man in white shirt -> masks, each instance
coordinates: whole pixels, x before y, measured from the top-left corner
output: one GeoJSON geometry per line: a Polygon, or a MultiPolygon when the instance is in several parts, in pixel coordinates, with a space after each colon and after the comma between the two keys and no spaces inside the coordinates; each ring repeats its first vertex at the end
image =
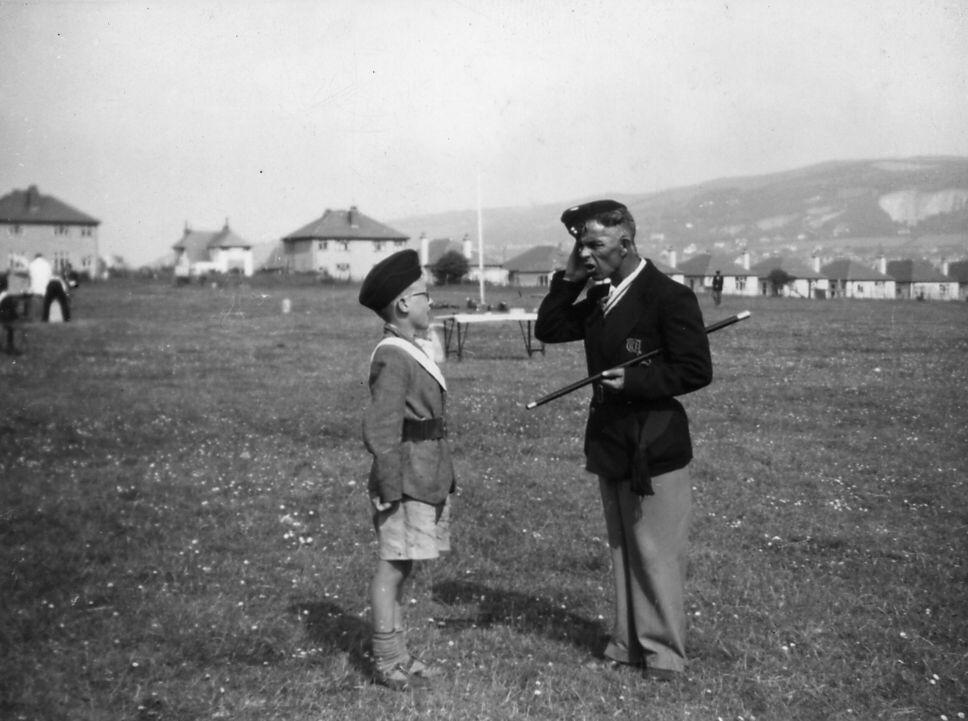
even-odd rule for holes
{"type": "Polygon", "coordinates": [[[32,300],[36,298],[42,307],[45,294],[53,275],[51,264],[41,253],[37,253],[35,257],[28,265],[29,287],[31,298],[26,305],[25,314],[29,319],[32,315],[32,300]]]}

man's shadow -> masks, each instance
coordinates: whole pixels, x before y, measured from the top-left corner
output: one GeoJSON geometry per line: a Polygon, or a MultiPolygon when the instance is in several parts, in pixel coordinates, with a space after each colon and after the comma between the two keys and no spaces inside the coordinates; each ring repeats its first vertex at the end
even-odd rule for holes
{"type": "Polygon", "coordinates": [[[539,634],[553,640],[567,642],[592,654],[599,654],[606,639],[606,632],[602,624],[570,611],[548,600],[514,591],[492,588],[479,583],[467,581],[445,581],[434,584],[432,590],[435,601],[445,605],[476,606],[476,613],[470,616],[438,619],[438,626],[442,628],[465,628],[474,627],[485,628],[495,625],[503,625],[521,634],[539,634]]]}

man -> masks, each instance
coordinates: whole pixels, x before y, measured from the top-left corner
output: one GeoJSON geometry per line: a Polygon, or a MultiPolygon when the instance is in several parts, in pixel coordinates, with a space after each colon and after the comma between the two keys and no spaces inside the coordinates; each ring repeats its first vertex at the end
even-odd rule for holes
{"type": "Polygon", "coordinates": [[[54,275],[48,284],[43,300],[42,321],[46,323],[51,321],[51,308],[56,304],[57,314],[54,319],[66,322],[70,322],[70,305],[69,282],[64,276],[54,275]]]}
{"type": "Polygon", "coordinates": [[[0,329],[5,340],[4,351],[12,355],[18,355],[22,352],[16,346],[16,335],[19,330],[22,341],[24,337],[24,331],[21,318],[17,308],[18,297],[8,293],[8,278],[7,274],[0,273],[0,329]]]}
{"type": "Polygon", "coordinates": [[[721,274],[720,270],[717,269],[712,279],[712,294],[715,306],[719,306],[722,300],[723,282],[723,277],[721,274]]]}
{"type": "Polygon", "coordinates": [[[691,484],[687,466],[693,456],[686,412],[674,397],[705,387],[712,379],[711,360],[701,312],[692,290],[671,280],[638,254],[635,244],[635,222],[625,205],[612,200],[600,200],[566,210],[560,218],[576,242],[564,268],[553,275],[549,292],[539,308],[535,336],[546,344],[583,339],[590,376],[604,371],[602,381],[595,385],[585,433],[586,470],[598,476],[614,575],[615,617],[610,640],[604,652],[606,667],[639,666],[647,678],[666,681],[678,678],[685,668],[685,619],[683,597],[688,527],[691,507],[691,484]],[[663,354],[636,366],[616,370],[615,365],[658,347],[663,354]],[[577,300],[590,280],[594,282],[583,299],[577,300]]]}
{"type": "Polygon", "coordinates": [[[48,286],[53,276],[52,266],[41,253],[37,253],[28,266],[28,271],[30,296],[28,296],[25,313],[28,318],[32,318],[32,308],[34,300],[43,305],[48,286]]]}

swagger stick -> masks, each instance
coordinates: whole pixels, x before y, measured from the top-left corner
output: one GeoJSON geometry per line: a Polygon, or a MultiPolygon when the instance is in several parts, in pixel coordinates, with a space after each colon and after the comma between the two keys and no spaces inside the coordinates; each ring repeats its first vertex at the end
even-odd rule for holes
{"type": "MultiPolygon", "coordinates": [[[[529,410],[565,395],[601,379],[607,371],[603,371],[559,389],[537,400],[527,403],[525,407],[529,410]]],[[[744,311],[705,327],[705,333],[709,334],[750,317],[750,311],[744,311]]],[[[654,349],[619,364],[608,370],[628,367],[640,363],[645,360],[659,355],[663,349],[654,349]]]]}

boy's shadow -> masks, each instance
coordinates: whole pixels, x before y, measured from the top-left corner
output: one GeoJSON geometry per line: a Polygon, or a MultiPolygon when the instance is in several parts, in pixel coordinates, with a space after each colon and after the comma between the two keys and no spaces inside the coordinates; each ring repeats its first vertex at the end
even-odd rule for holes
{"type": "MultiPolygon", "coordinates": [[[[521,634],[539,634],[556,641],[565,641],[592,654],[599,654],[607,635],[602,624],[562,608],[546,599],[466,581],[443,581],[432,586],[433,600],[444,605],[474,606],[477,612],[470,616],[439,618],[436,625],[442,629],[487,628],[496,625],[503,625],[521,634]]],[[[288,609],[303,620],[310,640],[318,647],[346,653],[349,663],[364,675],[370,671],[369,643],[372,630],[369,623],[330,600],[295,602],[288,609]]]]}
{"type": "Polygon", "coordinates": [[[308,637],[317,647],[346,653],[350,664],[361,673],[368,673],[371,665],[368,652],[372,626],[356,615],[348,612],[330,600],[292,603],[289,610],[302,620],[305,625],[308,637]]]}
{"type": "Polygon", "coordinates": [[[547,600],[517,592],[492,588],[475,582],[463,581],[444,581],[433,585],[434,600],[445,605],[473,605],[477,607],[476,615],[460,618],[438,619],[438,627],[445,628],[489,627],[497,624],[504,625],[522,634],[540,634],[552,640],[568,642],[593,654],[599,654],[607,636],[603,625],[568,610],[547,600]]]}

